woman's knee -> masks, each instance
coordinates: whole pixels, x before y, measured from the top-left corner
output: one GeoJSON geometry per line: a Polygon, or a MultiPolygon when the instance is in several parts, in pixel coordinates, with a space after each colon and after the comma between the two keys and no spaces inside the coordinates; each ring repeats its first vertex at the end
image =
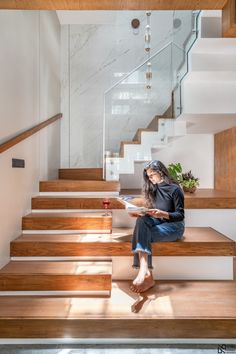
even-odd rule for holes
{"type": "Polygon", "coordinates": [[[144,228],[147,224],[147,219],[146,221],[147,216],[141,216],[137,218],[136,222],[136,226],[139,227],[143,227],[144,225],[144,228]]]}

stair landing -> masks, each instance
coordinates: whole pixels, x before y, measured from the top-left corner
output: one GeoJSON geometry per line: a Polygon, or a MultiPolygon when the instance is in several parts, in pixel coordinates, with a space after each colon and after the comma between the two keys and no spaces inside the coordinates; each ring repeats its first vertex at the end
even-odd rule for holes
{"type": "Polygon", "coordinates": [[[113,282],[111,298],[49,297],[23,297],[1,297],[0,318],[0,338],[120,338],[143,338],[147,339],[170,338],[236,338],[236,283],[227,281],[157,281],[155,287],[140,295],[133,293],[129,290],[130,282],[125,281],[113,282]]]}

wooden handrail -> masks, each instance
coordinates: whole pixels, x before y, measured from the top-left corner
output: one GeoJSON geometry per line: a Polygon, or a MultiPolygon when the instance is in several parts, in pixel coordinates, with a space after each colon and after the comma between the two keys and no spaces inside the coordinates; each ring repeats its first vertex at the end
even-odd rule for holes
{"type": "Polygon", "coordinates": [[[62,117],[62,114],[60,113],[35,126],[34,127],[27,130],[22,133],[19,134],[12,138],[1,144],[0,145],[0,153],[1,153],[7,150],[18,143],[34,134],[45,127],[51,124],[62,117]]]}

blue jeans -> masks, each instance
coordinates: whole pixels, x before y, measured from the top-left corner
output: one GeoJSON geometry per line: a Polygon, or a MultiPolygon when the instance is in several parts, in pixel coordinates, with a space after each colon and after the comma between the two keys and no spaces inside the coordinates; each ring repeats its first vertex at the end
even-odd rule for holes
{"type": "Polygon", "coordinates": [[[152,269],[152,261],[151,242],[165,242],[176,241],[182,238],[185,228],[184,221],[174,222],[166,222],[162,220],[152,217],[145,215],[137,218],[132,240],[132,252],[134,253],[134,257],[133,268],[139,268],[139,257],[138,252],[144,252],[148,254],[148,267],[152,269]]]}

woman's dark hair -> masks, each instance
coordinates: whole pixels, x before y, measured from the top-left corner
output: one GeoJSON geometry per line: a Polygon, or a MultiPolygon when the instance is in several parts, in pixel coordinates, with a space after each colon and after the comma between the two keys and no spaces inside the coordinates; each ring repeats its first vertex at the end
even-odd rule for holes
{"type": "Polygon", "coordinates": [[[152,184],[147,174],[147,170],[151,169],[153,171],[158,172],[163,180],[164,181],[169,184],[178,184],[178,182],[173,179],[165,165],[160,161],[158,160],[153,160],[146,165],[143,172],[144,183],[143,190],[145,198],[147,202],[147,206],[149,207],[153,207],[155,205],[153,205],[155,198],[156,185],[152,184]]]}

